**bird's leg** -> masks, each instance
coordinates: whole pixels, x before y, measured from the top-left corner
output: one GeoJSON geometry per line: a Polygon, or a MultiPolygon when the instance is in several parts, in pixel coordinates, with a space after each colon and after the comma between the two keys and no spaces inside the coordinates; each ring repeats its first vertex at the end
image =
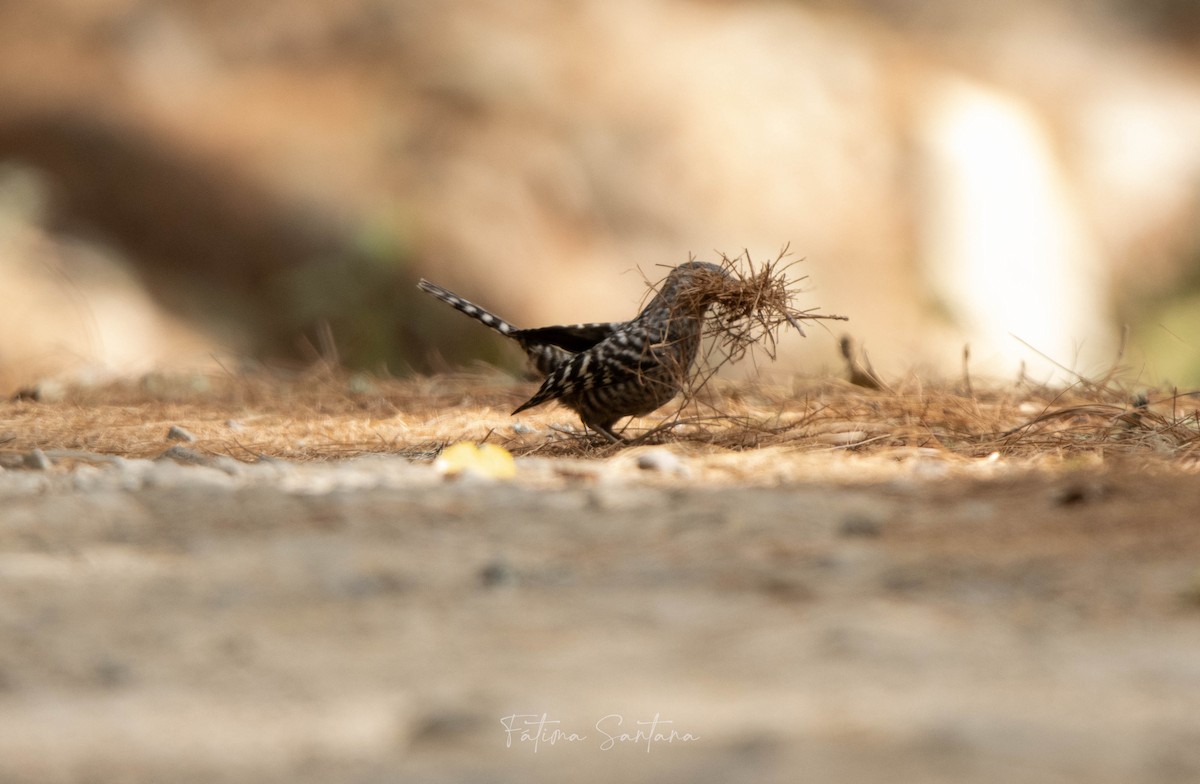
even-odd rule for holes
{"type": "Polygon", "coordinates": [[[611,429],[611,425],[592,422],[594,423],[585,423],[586,426],[591,428],[607,438],[612,443],[620,443],[624,440],[611,429]]]}

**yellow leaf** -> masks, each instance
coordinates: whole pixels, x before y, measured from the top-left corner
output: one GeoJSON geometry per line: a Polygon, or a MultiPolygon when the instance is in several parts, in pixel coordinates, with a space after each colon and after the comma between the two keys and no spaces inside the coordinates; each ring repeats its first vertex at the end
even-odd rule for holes
{"type": "Polygon", "coordinates": [[[434,464],[435,469],[445,476],[472,475],[479,478],[508,479],[515,477],[516,469],[514,458],[506,449],[494,444],[484,444],[480,446],[467,442],[459,442],[444,449],[434,464]]]}

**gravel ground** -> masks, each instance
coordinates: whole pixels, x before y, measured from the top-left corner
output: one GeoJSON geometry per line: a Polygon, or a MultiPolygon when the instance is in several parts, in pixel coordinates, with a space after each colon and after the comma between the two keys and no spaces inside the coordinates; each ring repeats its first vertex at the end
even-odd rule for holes
{"type": "MultiPolygon", "coordinates": [[[[865,481],[791,483],[777,487],[700,486],[672,459],[640,460],[649,470],[613,470],[614,461],[519,460],[517,481],[445,480],[431,465],[389,456],[306,464],[199,459],[180,446],[171,459],[135,460],[59,451],[0,472],[0,779],[7,782],[654,781],[1195,782],[1200,774],[1200,481],[1193,472],[1093,466],[1065,472],[1018,470],[982,478],[904,472],[865,481]]],[[[852,473],[855,457],[844,456],[839,477],[852,473]]]]}

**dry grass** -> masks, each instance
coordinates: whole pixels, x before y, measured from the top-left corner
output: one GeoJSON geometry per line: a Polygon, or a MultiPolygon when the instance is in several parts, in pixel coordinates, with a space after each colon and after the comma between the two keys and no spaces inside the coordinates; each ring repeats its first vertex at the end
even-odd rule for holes
{"type": "Polygon", "coordinates": [[[508,413],[536,387],[490,370],[400,380],[347,373],[328,360],[302,372],[265,371],[159,374],[95,385],[60,386],[51,384],[19,393],[0,405],[0,465],[16,466],[34,449],[52,452],[60,462],[110,455],[136,458],[157,457],[173,446],[166,433],[174,426],[190,432],[192,452],[247,461],[264,459],[331,460],[378,452],[429,460],[450,442],[496,442],[518,455],[604,458],[644,445],[669,443],[737,477],[778,471],[780,462],[812,464],[810,458],[834,453],[897,461],[913,456],[954,462],[1004,459],[1032,465],[1065,464],[1078,459],[1134,458],[1192,468],[1200,463],[1200,394],[1150,391],[1134,394],[1120,385],[1117,372],[1058,388],[1021,383],[989,389],[972,383],[966,369],[959,384],[929,385],[914,377],[890,385],[883,382],[843,344],[850,381],[795,378],[787,387],[730,382],[714,376],[723,365],[761,353],[772,359],[779,329],[809,320],[843,318],[793,308],[800,279],[789,282],[785,253],[758,267],[746,255],[721,260],[733,276],[713,276],[692,294],[715,300],[704,353],[679,399],[653,416],[631,420],[622,430],[627,443],[609,444],[582,430],[574,413],[554,404],[512,418],[508,413]]]}
{"type": "MultiPolygon", "coordinates": [[[[722,253],[719,266],[729,274],[725,277],[712,276],[699,279],[697,285],[682,294],[682,298],[715,303],[706,325],[706,334],[711,340],[705,364],[710,373],[727,363],[742,361],[750,351],[759,351],[774,360],[779,329],[787,324],[805,336],[801,323],[805,320],[849,320],[844,316],[820,313],[817,309],[800,310],[795,307],[794,301],[807,277],[789,279],[788,275],[797,262],[788,260],[788,250],[785,246],[774,260],[756,265],[747,250],[734,258],[722,253]]],[[[683,309],[689,311],[697,309],[685,304],[683,309]]]]}
{"type": "MultiPolygon", "coordinates": [[[[0,403],[0,452],[11,459],[35,449],[152,458],[168,449],[167,429],[178,425],[196,436],[189,449],[239,459],[331,460],[371,453],[389,453],[420,459],[433,457],[445,444],[463,440],[499,443],[516,454],[538,454],[564,458],[613,456],[628,447],[604,444],[580,432],[573,412],[554,406],[514,419],[507,414],[533,387],[490,372],[400,380],[373,378],[324,370],[303,374],[281,374],[153,376],[95,386],[73,387],[42,395],[43,400],[17,399],[0,403]]],[[[638,444],[672,443],[689,454],[746,466],[837,453],[897,460],[911,456],[943,458],[948,461],[1004,458],[1036,465],[1086,459],[1137,459],[1188,467],[1200,465],[1200,399],[1195,394],[1151,393],[1133,397],[1107,387],[1080,385],[1059,389],[1025,386],[967,392],[948,386],[928,387],[913,379],[890,391],[867,390],[842,381],[796,379],[787,389],[711,380],[675,414],[634,420],[624,433],[638,444]]]]}

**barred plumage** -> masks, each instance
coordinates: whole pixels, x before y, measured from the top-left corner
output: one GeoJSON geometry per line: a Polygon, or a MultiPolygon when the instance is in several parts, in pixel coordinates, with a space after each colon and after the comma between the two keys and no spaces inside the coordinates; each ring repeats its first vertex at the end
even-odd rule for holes
{"type": "Polygon", "coordinates": [[[526,353],[534,367],[543,376],[549,375],[557,367],[573,355],[597,344],[621,327],[622,323],[590,323],[527,329],[520,329],[493,313],[425,279],[421,279],[417,287],[507,337],[514,339],[526,353]]]}
{"type": "Polygon", "coordinates": [[[455,294],[421,279],[418,287],[504,335],[516,339],[545,378],[537,393],[512,414],[555,400],[577,412],[584,424],[614,441],[620,440],[612,428],[622,418],[647,414],[673,399],[686,382],[700,345],[706,313],[712,302],[696,284],[707,276],[728,276],[724,269],[708,262],[689,262],[674,268],[650,303],[632,321],[555,326],[523,330],[455,294]]]}

